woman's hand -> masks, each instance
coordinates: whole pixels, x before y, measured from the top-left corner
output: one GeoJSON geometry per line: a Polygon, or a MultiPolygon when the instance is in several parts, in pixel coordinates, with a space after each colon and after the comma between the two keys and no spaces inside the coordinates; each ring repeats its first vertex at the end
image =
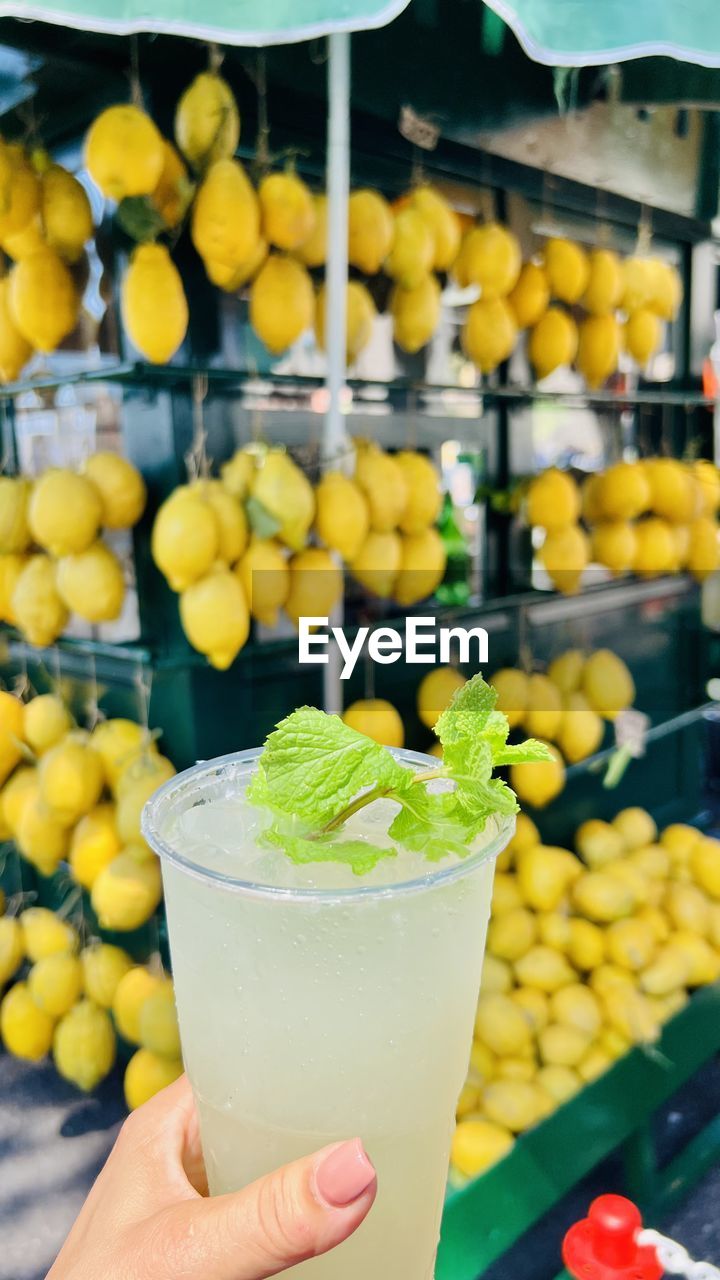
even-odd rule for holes
{"type": "Polygon", "coordinates": [[[262,1280],[337,1246],[354,1232],[370,1210],[376,1193],[376,1173],[359,1140],[335,1144],[270,1174],[237,1193],[208,1198],[196,1111],[188,1080],[184,1076],[129,1116],[59,1255],[46,1280],[262,1280]]]}

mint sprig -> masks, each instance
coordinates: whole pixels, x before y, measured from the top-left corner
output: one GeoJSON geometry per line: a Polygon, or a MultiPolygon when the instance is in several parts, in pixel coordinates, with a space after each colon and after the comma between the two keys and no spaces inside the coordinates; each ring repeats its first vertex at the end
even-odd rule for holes
{"type": "Polygon", "coordinates": [[[265,843],[280,848],[295,864],[334,861],[349,865],[358,876],[371,871],[381,859],[396,856],[396,844],[378,845],[357,838],[342,839],[342,827],[353,814],[378,800],[387,799],[401,806],[387,829],[391,841],[436,861],[451,854],[464,858],[492,815],[514,813],[518,808],[515,795],[503,780],[492,775],[495,767],[512,763],[547,760],[550,754],[544,744],[531,740],[518,745],[507,745],[509,727],[506,717],[495,709],[496,693],[478,674],[460,688],[434,728],[443,747],[443,760],[422,772],[400,763],[387,749],[347,726],[341,719],[311,707],[302,707],[278,724],[268,738],[246,797],[254,804],[271,811],[274,820],[261,837],[265,843]],[[428,784],[440,778],[452,785],[431,790],[428,784]]]}

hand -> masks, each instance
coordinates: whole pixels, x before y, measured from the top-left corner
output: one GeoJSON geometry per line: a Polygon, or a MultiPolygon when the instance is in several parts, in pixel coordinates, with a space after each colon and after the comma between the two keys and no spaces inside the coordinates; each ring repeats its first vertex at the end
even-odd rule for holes
{"type": "Polygon", "coordinates": [[[358,1139],[333,1145],[266,1176],[237,1193],[208,1198],[195,1104],[185,1075],[128,1117],[112,1150],[46,1280],[263,1280],[340,1244],[363,1222],[375,1199],[376,1173],[358,1139]]]}

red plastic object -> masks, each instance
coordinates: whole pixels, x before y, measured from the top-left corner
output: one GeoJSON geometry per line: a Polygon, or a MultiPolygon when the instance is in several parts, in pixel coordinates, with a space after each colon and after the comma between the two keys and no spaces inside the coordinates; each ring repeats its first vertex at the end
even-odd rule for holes
{"type": "Polygon", "coordinates": [[[629,1200],[621,1196],[609,1194],[598,1197],[590,1206],[587,1217],[573,1225],[566,1234],[562,1250],[565,1267],[578,1280],[659,1280],[664,1271],[652,1246],[637,1245],[637,1236],[642,1227],[642,1219],[638,1208],[629,1200]]]}

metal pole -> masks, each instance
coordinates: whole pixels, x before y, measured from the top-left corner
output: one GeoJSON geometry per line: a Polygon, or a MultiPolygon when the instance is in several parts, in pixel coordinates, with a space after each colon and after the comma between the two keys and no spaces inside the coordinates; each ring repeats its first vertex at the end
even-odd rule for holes
{"type": "MultiPolygon", "coordinates": [[[[347,444],[342,408],[342,396],[346,374],[346,306],[348,231],[350,88],[350,36],[346,32],[329,35],[328,82],[327,183],[328,199],[328,244],[326,274],[326,343],[328,359],[327,389],[328,401],[323,434],[323,463],[325,467],[337,466],[347,444]]],[[[324,670],[324,707],[327,712],[338,713],[343,709],[340,677],[340,652],[332,642],[328,649],[328,663],[324,670]]],[[[343,625],[343,602],[332,612],[331,625],[343,625]]]]}

